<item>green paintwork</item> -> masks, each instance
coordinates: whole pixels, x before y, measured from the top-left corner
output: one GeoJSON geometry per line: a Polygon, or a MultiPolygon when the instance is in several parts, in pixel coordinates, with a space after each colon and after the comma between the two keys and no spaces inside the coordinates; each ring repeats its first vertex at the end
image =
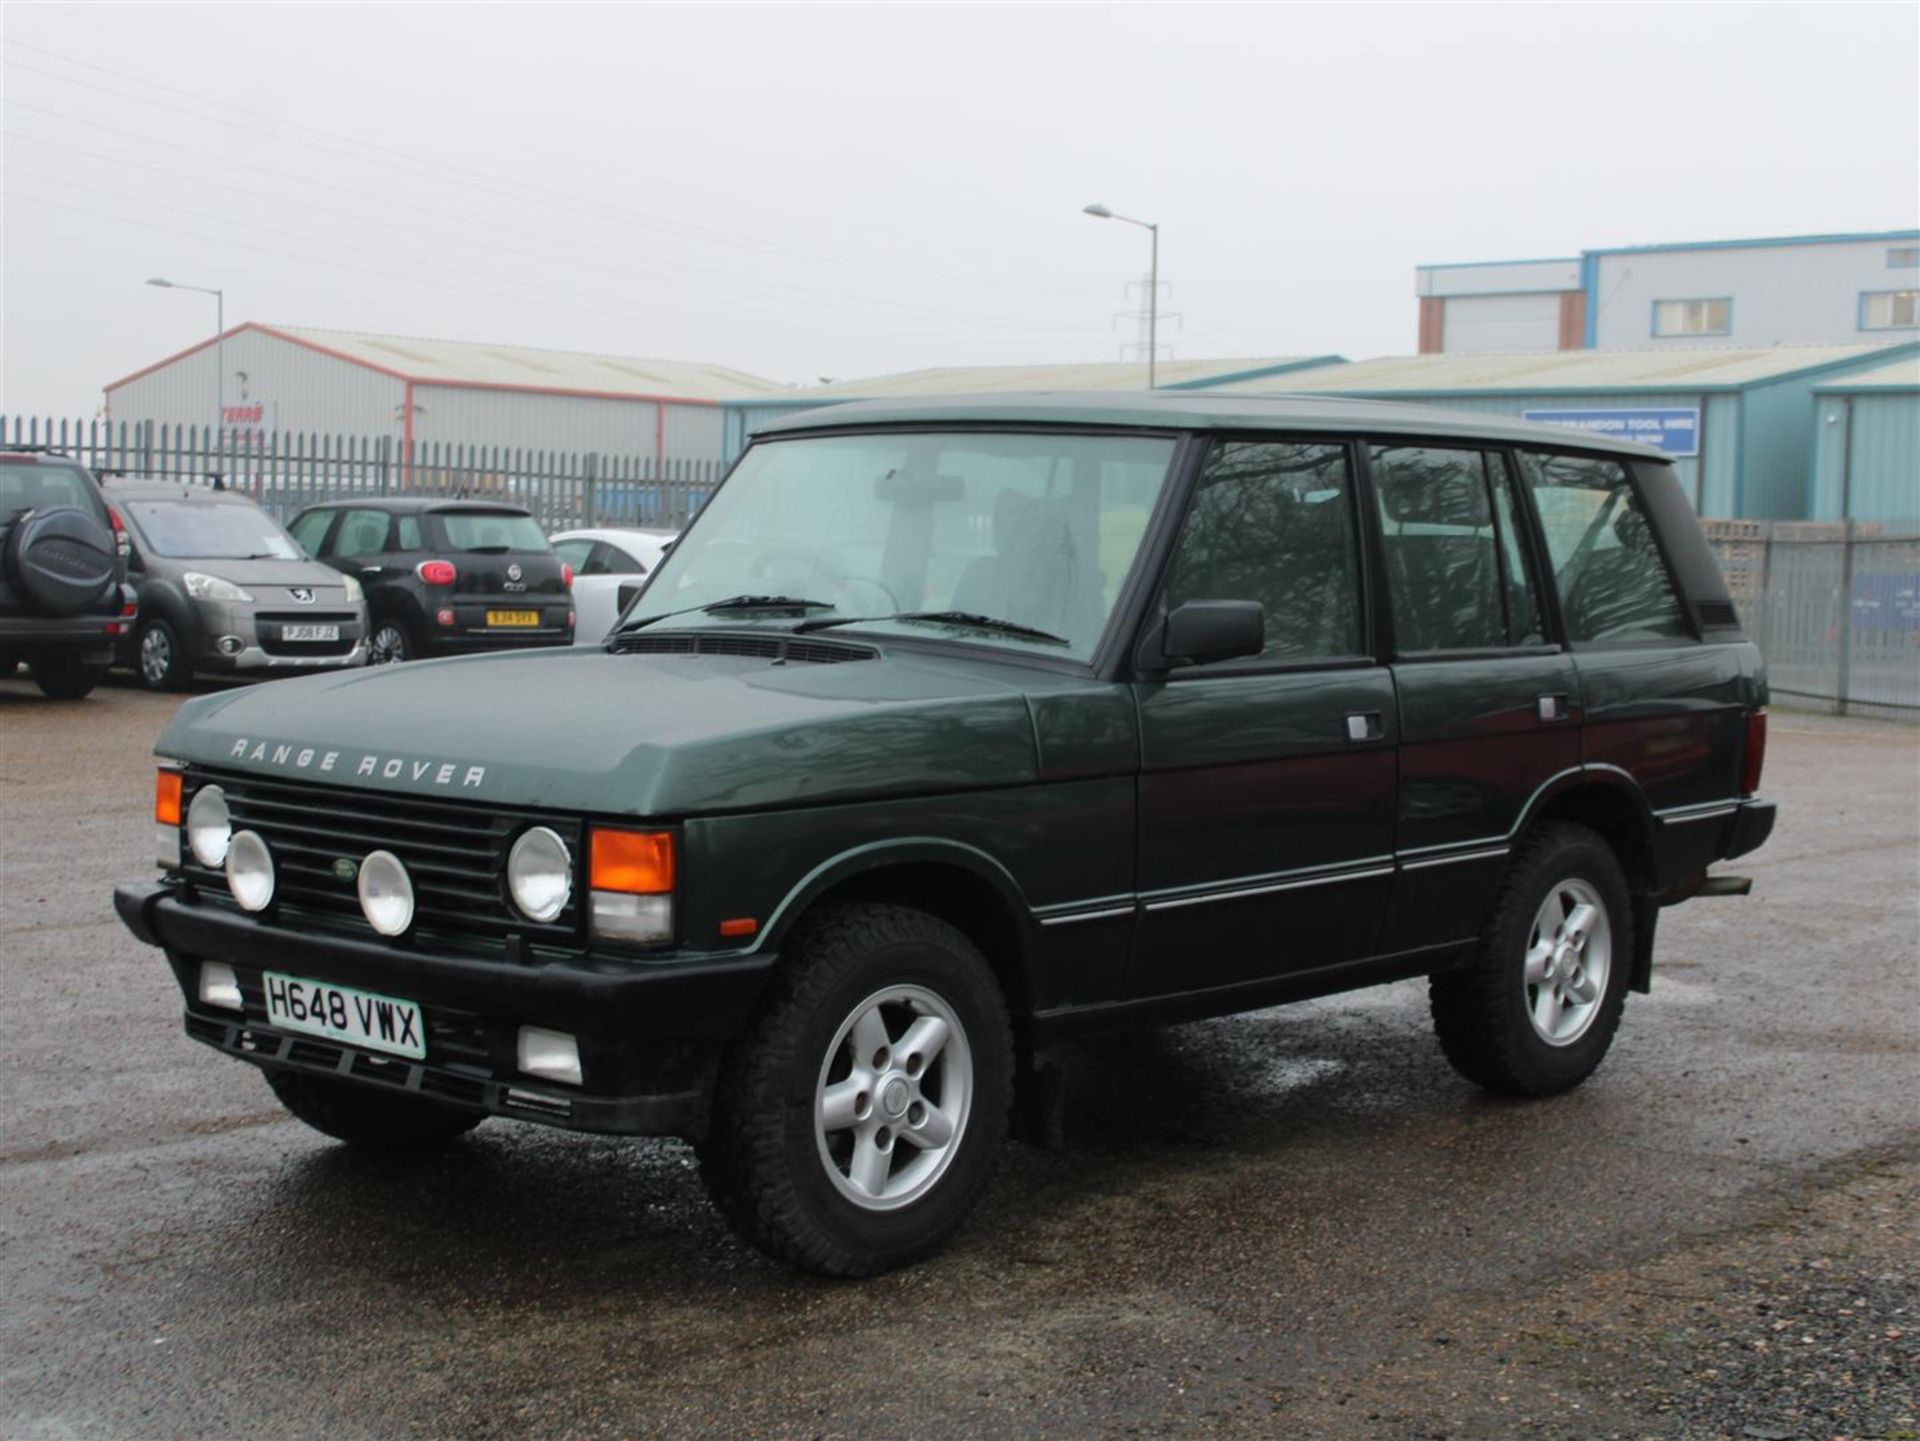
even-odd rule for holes
{"type": "Polygon", "coordinates": [[[1584,433],[1573,443],[1564,428],[1419,405],[1329,398],[1162,391],[1011,394],[924,400],[866,401],[819,408],[767,421],[757,433],[763,439],[849,426],[904,426],[918,424],[1057,425],[1211,431],[1297,431],[1317,435],[1410,436],[1488,440],[1562,450],[1575,443],[1582,450],[1607,451],[1640,459],[1663,458],[1649,447],[1584,433]]]}

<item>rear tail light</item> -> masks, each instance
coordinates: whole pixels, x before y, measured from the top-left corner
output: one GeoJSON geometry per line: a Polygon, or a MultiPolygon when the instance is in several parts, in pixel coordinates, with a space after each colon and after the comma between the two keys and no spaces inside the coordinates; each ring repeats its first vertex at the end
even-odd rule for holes
{"type": "Polygon", "coordinates": [[[1767,714],[1763,709],[1748,712],[1740,789],[1741,795],[1752,795],[1758,792],[1764,764],[1767,735],[1767,714]]]}
{"type": "Polygon", "coordinates": [[[111,529],[113,532],[117,553],[123,560],[130,554],[130,541],[122,518],[116,507],[109,505],[107,509],[111,529]]]}
{"type": "Polygon", "coordinates": [[[416,567],[416,573],[425,584],[436,586],[452,586],[456,578],[456,569],[452,563],[442,560],[421,561],[416,567]]]}
{"type": "Polygon", "coordinates": [[[563,562],[562,569],[563,588],[571,589],[574,579],[574,574],[570,564],[563,562]]]}

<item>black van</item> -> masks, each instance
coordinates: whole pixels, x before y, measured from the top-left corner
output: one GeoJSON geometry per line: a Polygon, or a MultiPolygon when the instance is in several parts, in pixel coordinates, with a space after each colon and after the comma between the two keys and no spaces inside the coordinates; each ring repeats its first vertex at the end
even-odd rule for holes
{"type": "Polygon", "coordinates": [[[389,664],[421,657],[571,644],[575,619],[570,590],[572,577],[531,514],[518,507],[478,501],[407,498],[373,498],[320,504],[301,513],[289,528],[309,553],[335,569],[357,578],[365,590],[369,614],[368,665],[389,664]]]}

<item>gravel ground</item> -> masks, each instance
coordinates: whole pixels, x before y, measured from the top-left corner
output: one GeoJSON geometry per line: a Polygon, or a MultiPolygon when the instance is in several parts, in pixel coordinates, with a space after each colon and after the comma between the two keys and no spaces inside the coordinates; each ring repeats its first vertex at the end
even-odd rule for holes
{"type": "Polygon", "coordinates": [[[593,1139],[492,1122],[443,1154],[408,1164],[350,1154],[283,1117],[256,1073],[184,1040],[171,976],[110,917],[111,884],[151,872],[151,744],[173,703],[117,685],[62,706],[0,680],[0,1438],[41,1438],[1002,1437],[1914,1437],[1920,1112],[1912,997],[1919,977],[1920,733],[1887,725],[1775,714],[1767,788],[1783,809],[1774,840],[1735,868],[1757,879],[1751,899],[1689,903],[1664,917],[1654,994],[1632,999],[1616,1049],[1589,1085],[1547,1104],[1500,1103],[1460,1083],[1437,1053],[1417,983],[1068,1049],[1068,1152],[1010,1147],[980,1213],[951,1250],[912,1270],[854,1286],[795,1277],[735,1242],[707,1205],[682,1144],[593,1139]]]}

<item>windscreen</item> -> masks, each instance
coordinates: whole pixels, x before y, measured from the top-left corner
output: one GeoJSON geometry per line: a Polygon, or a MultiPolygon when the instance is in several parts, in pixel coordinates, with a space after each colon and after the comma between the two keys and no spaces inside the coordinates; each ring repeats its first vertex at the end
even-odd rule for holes
{"type": "Polygon", "coordinates": [[[687,624],[740,617],[737,609],[701,617],[698,608],[744,595],[773,595],[811,602],[806,618],[1038,652],[1090,659],[1132,566],[1174,456],[1174,439],[1054,431],[1041,433],[943,432],[800,437],[756,443],[665,559],[626,622],[688,610],[687,624]],[[950,611],[1006,623],[999,631],[926,616],[950,611]]]}
{"type": "Polygon", "coordinates": [[[0,463],[0,522],[10,522],[24,511],[66,508],[75,508],[97,516],[100,512],[84,474],[73,467],[40,464],[0,463]]]}
{"type": "Polygon", "coordinates": [[[265,513],[247,502],[132,501],[125,506],[149,551],[167,558],[221,559],[303,559],[303,552],[287,533],[265,513]]]}
{"type": "Polygon", "coordinates": [[[547,539],[537,523],[531,516],[512,512],[439,512],[437,516],[447,549],[469,552],[542,552],[550,549],[547,539]]]}

